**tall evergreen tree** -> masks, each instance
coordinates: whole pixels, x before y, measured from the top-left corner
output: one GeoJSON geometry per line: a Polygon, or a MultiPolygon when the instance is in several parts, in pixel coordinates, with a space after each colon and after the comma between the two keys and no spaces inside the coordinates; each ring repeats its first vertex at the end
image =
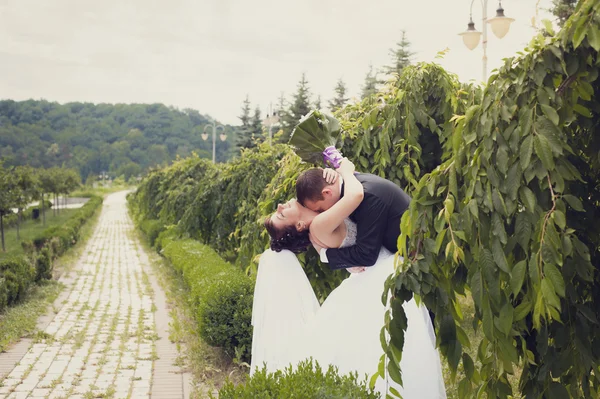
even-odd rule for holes
{"type": "Polygon", "coordinates": [[[390,49],[390,55],[392,58],[392,65],[386,66],[384,68],[385,73],[390,74],[400,74],[402,70],[407,66],[411,64],[411,58],[415,54],[409,50],[411,45],[406,36],[406,31],[402,30],[402,36],[401,41],[396,44],[396,49],[390,49]]]}
{"type": "Polygon", "coordinates": [[[285,125],[284,123],[282,142],[287,142],[292,131],[300,119],[310,111],[310,92],[305,72],[303,73],[297,87],[298,87],[297,92],[293,95],[293,100],[288,109],[284,118],[285,125]]]}
{"type": "Polygon", "coordinates": [[[322,106],[321,96],[319,95],[318,94],[317,98],[314,103],[314,109],[320,110],[322,106]]]}
{"type": "Polygon", "coordinates": [[[573,13],[575,9],[578,0],[553,0],[552,8],[550,10],[558,19],[558,23],[561,28],[566,21],[573,13]]]}
{"type": "Polygon", "coordinates": [[[377,86],[378,82],[376,73],[373,72],[373,68],[372,63],[369,67],[369,70],[365,78],[364,84],[362,88],[361,99],[363,99],[377,92],[377,86]]]}
{"type": "Polygon", "coordinates": [[[262,141],[263,137],[263,129],[260,106],[256,106],[253,116],[250,123],[250,127],[251,133],[252,143],[251,147],[254,147],[256,143],[256,139],[262,141]]]}
{"type": "Polygon", "coordinates": [[[340,109],[348,102],[349,98],[346,97],[347,89],[341,77],[338,81],[334,90],[335,92],[335,97],[329,101],[329,107],[333,113],[334,112],[340,109]]]}
{"type": "Polygon", "coordinates": [[[252,118],[250,114],[251,107],[250,105],[249,96],[246,96],[242,106],[242,114],[238,117],[241,121],[241,125],[238,132],[236,142],[236,146],[240,148],[249,148],[253,146],[252,137],[253,133],[251,124],[252,122],[252,118]]]}

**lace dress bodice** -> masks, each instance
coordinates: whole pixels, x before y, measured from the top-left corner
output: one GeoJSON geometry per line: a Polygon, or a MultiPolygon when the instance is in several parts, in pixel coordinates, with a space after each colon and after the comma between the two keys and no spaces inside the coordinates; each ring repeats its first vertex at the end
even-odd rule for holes
{"type": "MultiPolygon", "coordinates": [[[[355,245],[357,240],[357,224],[349,218],[345,218],[344,222],[346,226],[346,235],[343,240],[339,248],[349,247],[355,245]]],[[[392,253],[384,247],[382,245],[379,255],[380,257],[384,256],[386,257],[392,255],[392,253]]]]}
{"type": "Polygon", "coordinates": [[[351,219],[347,218],[344,221],[344,222],[346,226],[346,235],[340,245],[340,248],[347,247],[354,245],[356,243],[357,231],[357,224],[352,221],[351,219]]]}

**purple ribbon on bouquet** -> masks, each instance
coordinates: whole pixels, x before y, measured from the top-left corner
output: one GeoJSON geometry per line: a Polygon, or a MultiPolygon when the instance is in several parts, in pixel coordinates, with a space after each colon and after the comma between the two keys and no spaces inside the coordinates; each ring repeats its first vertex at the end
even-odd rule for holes
{"type": "Polygon", "coordinates": [[[329,146],[322,152],[323,156],[323,160],[326,167],[328,162],[336,169],[340,167],[340,162],[343,158],[340,152],[333,146],[329,146]]]}

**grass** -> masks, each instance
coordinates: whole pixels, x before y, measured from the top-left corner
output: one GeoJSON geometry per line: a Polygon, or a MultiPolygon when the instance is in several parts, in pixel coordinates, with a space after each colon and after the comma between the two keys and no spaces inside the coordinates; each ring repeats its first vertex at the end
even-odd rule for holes
{"type": "Polygon", "coordinates": [[[46,225],[42,225],[41,217],[37,220],[27,220],[20,224],[20,239],[17,239],[17,231],[16,226],[5,230],[5,238],[6,252],[0,252],[0,259],[10,256],[16,255],[20,255],[24,253],[21,244],[22,241],[30,240],[40,234],[46,229],[53,226],[64,224],[77,209],[61,209],[59,214],[54,216],[52,211],[46,211],[46,225]]]}
{"type": "Polygon", "coordinates": [[[8,308],[0,317],[0,352],[6,351],[9,346],[24,336],[30,335],[35,339],[40,339],[44,337],[37,335],[36,329],[37,319],[47,311],[50,304],[54,301],[61,291],[64,285],[56,281],[50,280],[33,286],[22,300],[15,306],[8,308]]]}
{"type": "Polygon", "coordinates": [[[175,364],[192,374],[192,387],[191,398],[206,398],[209,391],[214,393],[223,386],[228,378],[236,384],[244,381],[247,377],[247,369],[233,363],[231,358],[227,356],[218,348],[211,347],[200,338],[199,329],[194,316],[195,310],[189,304],[189,290],[182,278],[169,264],[168,260],[161,257],[150,247],[140,231],[136,229],[135,231],[142,248],[147,254],[158,281],[167,296],[167,305],[171,317],[169,339],[176,344],[178,351],[178,357],[175,364]]]}

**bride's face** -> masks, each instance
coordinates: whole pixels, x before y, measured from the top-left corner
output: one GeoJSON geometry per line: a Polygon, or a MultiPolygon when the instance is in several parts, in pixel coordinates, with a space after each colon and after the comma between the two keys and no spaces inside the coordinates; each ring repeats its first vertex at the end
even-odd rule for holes
{"type": "Polygon", "coordinates": [[[271,217],[271,221],[273,225],[276,229],[280,230],[290,225],[294,226],[302,219],[300,219],[303,207],[295,199],[291,199],[284,204],[278,204],[277,210],[271,217]]]}

